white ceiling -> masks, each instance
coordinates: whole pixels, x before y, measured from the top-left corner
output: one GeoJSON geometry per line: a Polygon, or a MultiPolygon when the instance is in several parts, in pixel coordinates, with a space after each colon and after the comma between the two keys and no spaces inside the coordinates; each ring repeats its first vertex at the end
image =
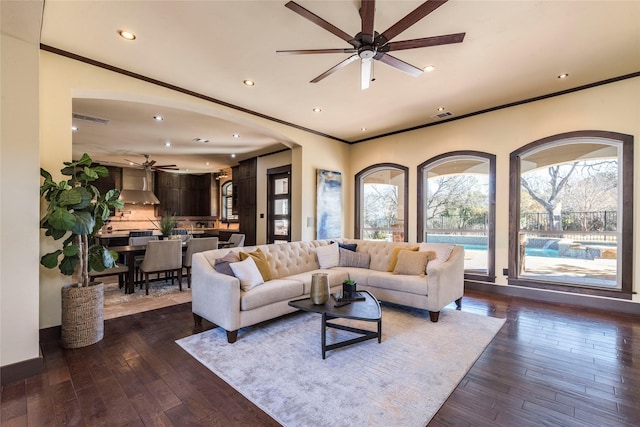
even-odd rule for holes
{"type": "MultiPolygon", "coordinates": [[[[374,67],[375,80],[367,90],[360,90],[360,67],[356,61],[314,85],[309,81],[346,58],[350,54],[299,55],[293,56],[276,55],[275,50],[298,49],[350,48],[346,42],[283,6],[287,1],[49,1],[45,1],[40,43],[173,85],[249,110],[349,142],[436,122],[439,106],[453,113],[455,117],[640,71],[640,1],[449,1],[392,40],[396,41],[462,32],[467,32],[463,43],[393,52],[395,57],[419,67],[434,65],[437,70],[413,77],[376,61],[374,67]],[[117,29],[127,29],[138,35],[136,41],[126,41],[118,36],[117,29]],[[250,88],[243,85],[243,79],[253,79],[257,84],[250,88]],[[557,79],[560,73],[569,73],[568,79],[557,79]],[[313,113],[313,107],[322,107],[322,113],[313,113]]],[[[117,161],[146,153],[160,164],[171,163],[194,171],[215,170],[236,163],[229,154],[271,150],[292,145],[247,123],[230,123],[205,115],[127,102],[75,99],[74,112],[111,119],[109,125],[82,125],[74,135],[74,152],[88,151],[94,159],[117,161]],[[150,116],[163,113],[167,120],[155,124],[150,116]],[[210,139],[208,144],[194,142],[195,137],[210,139]],[[163,147],[166,140],[172,141],[172,148],[163,147]]],[[[300,5],[353,36],[360,31],[359,1],[297,1],[300,5]]],[[[420,5],[422,1],[376,1],[375,31],[382,32],[420,5]]]]}

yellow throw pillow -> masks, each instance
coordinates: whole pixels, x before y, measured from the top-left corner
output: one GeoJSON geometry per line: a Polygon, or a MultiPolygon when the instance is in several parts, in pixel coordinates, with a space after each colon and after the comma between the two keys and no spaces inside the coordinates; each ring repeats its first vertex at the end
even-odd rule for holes
{"type": "Polygon", "coordinates": [[[424,276],[426,271],[427,264],[430,260],[435,259],[435,252],[400,251],[398,255],[397,263],[393,272],[393,274],[408,275],[417,275],[424,276]]]}
{"type": "Polygon", "coordinates": [[[266,255],[259,248],[252,252],[248,253],[244,252],[239,252],[240,259],[243,260],[247,259],[249,257],[253,258],[254,261],[265,283],[266,282],[272,279],[272,275],[269,264],[267,260],[266,255]]]}
{"type": "Polygon", "coordinates": [[[414,251],[418,251],[419,247],[415,246],[417,247],[395,247],[393,250],[388,267],[387,271],[389,272],[393,272],[397,263],[398,255],[400,251],[405,250],[414,251]]]}

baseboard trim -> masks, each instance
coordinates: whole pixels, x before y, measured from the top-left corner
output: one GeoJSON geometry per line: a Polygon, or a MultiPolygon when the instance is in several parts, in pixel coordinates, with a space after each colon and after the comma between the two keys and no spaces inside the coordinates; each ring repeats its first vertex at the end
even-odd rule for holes
{"type": "Polygon", "coordinates": [[[20,381],[32,376],[42,374],[44,366],[44,361],[43,357],[36,357],[38,358],[31,359],[0,367],[0,382],[2,386],[4,386],[15,382],[20,381]]]}
{"type": "Polygon", "coordinates": [[[57,341],[61,339],[61,325],[51,327],[42,329],[39,330],[39,337],[40,343],[44,343],[48,342],[57,341]]]}
{"type": "Polygon", "coordinates": [[[602,310],[635,315],[640,315],[640,304],[625,300],[590,295],[578,294],[572,294],[564,292],[543,289],[519,287],[520,286],[498,285],[488,283],[465,281],[465,289],[487,292],[508,296],[519,297],[549,303],[571,305],[586,308],[602,310]]]}

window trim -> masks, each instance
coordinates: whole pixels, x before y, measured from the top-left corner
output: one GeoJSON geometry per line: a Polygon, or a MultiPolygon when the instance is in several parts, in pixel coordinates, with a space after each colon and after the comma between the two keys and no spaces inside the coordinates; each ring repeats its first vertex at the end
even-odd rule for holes
{"type": "Polygon", "coordinates": [[[417,174],[418,178],[417,187],[417,240],[419,243],[423,241],[424,231],[424,204],[423,196],[425,187],[424,184],[424,169],[431,164],[451,157],[464,156],[471,156],[486,159],[489,163],[489,176],[488,233],[488,247],[487,262],[488,266],[486,274],[472,273],[465,272],[465,280],[473,280],[491,282],[495,282],[496,276],[495,272],[496,224],[496,155],[484,152],[471,150],[459,150],[438,155],[427,160],[417,166],[417,174]]]}
{"type": "Polygon", "coordinates": [[[633,285],[633,208],[634,192],[633,188],[634,166],[634,157],[633,136],[616,132],[591,130],[582,130],[558,134],[540,139],[529,143],[510,153],[509,217],[508,274],[507,281],[509,285],[554,290],[598,296],[603,296],[628,299],[632,299],[633,285]],[[622,200],[622,229],[620,233],[620,251],[622,255],[620,273],[621,289],[611,290],[574,286],[570,284],[560,285],[517,277],[518,265],[518,246],[516,237],[519,231],[521,155],[541,146],[562,140],[576,138],[595,138],[604,139],[621,144],[622,158],[622,190],[620,196],[622,200]]]}
{"type": "Polygon", "coordinates": [[[404,221],[404,242],[408,241],[408,222],[409,205],[408,201],[409,189],[409,168],[400,164],[390,163],[379,163],[370,166],[356,173],[355,177],[354,196],[355,207],[354,211],[355,215],[354,226],[354,235],[356,239],[361,239],[361,215],[362,211],[361,200],[362,195],[361,186],[361,180],[370,174],[380,170],[389,169],[393,169],[404,173],[404,201],[403,205],[405,216],[404,221]]]}

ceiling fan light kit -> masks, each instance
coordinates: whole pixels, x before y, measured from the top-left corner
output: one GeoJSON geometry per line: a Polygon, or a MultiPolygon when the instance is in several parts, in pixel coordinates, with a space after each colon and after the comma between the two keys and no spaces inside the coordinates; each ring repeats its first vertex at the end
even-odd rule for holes
{"type": "Polygon", "coordinates": [[[289,1],[285,6],[296,13],[335,35],[350,44],[352,48],[313,49],[299,50],[280,50],[275,52],[282,55],[341,53],[353,54],[309,82],[316,83],[356,60],[360,60],[361,66],[361,90],[367,89],[373,79],[373,61],[376,60],[413,76],[419,76],[424,70],[388,54],[387,52],[458,43],[464,41],[465,33],[459,33],[394,42],[390,41],[417,22],[425,17],[449,0],[427,0],[403,18],[382,33],[374,32],[375,0],[362,0],[360,9],[361,23],[361,31],[353,37],[293,1],[289,1]]]}

